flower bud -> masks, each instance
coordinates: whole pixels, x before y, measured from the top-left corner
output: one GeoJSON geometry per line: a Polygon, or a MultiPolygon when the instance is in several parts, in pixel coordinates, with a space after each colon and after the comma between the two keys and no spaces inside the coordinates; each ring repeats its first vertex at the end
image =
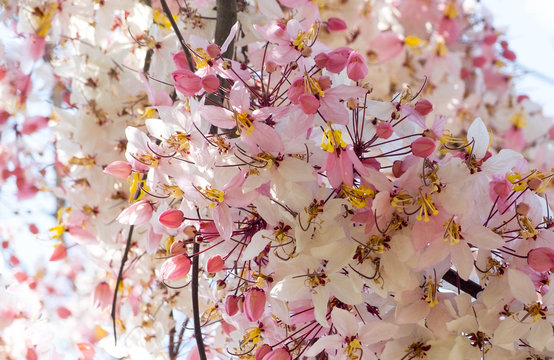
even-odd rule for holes
{"type": "Polygon", "coordinates": [[[424,99],[417,102],[414,108],[417,113],[423,116],[425,116],[430,113],[433,109],[433,107],[432,103],[427,100],[424,99]]]}
{"type": "Polygon", "coordinates": [[[148,222],[152,216],[153,208],[150,202],[146,200],[142,200],[135,203],[122,211],[120,215],[117,217],[117,221],[123,224],[136,225],[140,225],[144,224],[148,222]]]}
{"type": "Polygon", "coordinates": [[[508,49],[505,49],[502,54],[503,57],[510,61],[515,61],[516,59],[516,54],[512,51],[508,49]]]}
{"type": "Polygon", "coordinates": [[[550,248],[544,247],[541,247],[530,250],[527,257],[527,262],[530,267],[534,270],[538,272],[544,272],[549,270],[554,267],[554,251],[550,248]]]}
{"type": "Polygon", "coordinates": [[[201,83],[202,87],[205,91],[209,93],[213,93],[217,91],[219,89],[220,83],[218,78],[214,75],[207,75],[201,79],[201,83]]]}
{"type": "Polygon", "coordinates": [[[186,57],[185,53],[182,51],[179,52],[173,55],[173,60],[178,70],[179,69],[189,69],[189,66],[186,57]]]}
{"type": "Polygon", "coordinates": [[[265,66],[265,71],[268,73],[272,73],[279,69],[279,65],[271,61],[266,61],[265,66]]]}
{"type": "Polygon", "coordinates": [[[365,60],[357,51],[352,51],[349,56],[347,62],[347,74],[350,79],[354,81],[359,81],[366,77],[368,70],[365,60]]]}
{"type": "Polygon", "coordinates": [[[225,309],[226,313],[230,316],[234,316],[238,311],[239,310],[238,303],[239,297],[235,295],[230,295],[226,297],[225,305],[225,309]]]}
{"type": "Polygon", "coordinates": [[[62,319],[64,319],[68,318],[72,314],[70,310],[63,306],[59,306],[56,311],[58,316],[62,319]]]}
{"type": "Polygon", "coordinates": [[[377,127],[376,130],[376,135],[380,138],[384,139],[388,139],[392,135],[394,131],[390,123],[386,122],[380,122],[377,127]]]}
{"type": "Polygon", "coordinates": [[[216,273],[222,270],[225,264],[225,262],[223,258],[219,255],[217,255],[210,257],[207,262],[206,269],[207,273],[216,273]]]}
{"type": "Polygon", "coordinates": [[[429,138],[425,137],[420,137],[411,144],[411,149],[414,156],[425,158],[432,154],[436,147],[435,141],[429,138]]]}
{"type": "Polygon", "coordinates": [[[60,242],[60,244],[56,246],[50,258],[49,257],[49,261],[56,261],[61,260],[67,257],[67,249],[64,244],[61,244],[60,242]]]}
{"type": "Polygon", "coordinates": [[[327,20],[327,30],[330,32],[341,32],[347,29],[347,25],[345,21],[339,18],[335,17],[332,17],[327,20]]]}
{"type": "Polygon", "coordinates": [[[479,68],[483,67],[486,63],[487,59],[483,56],[478,56],[473,58],[473,66],[479,68]]]}
{"type": "Polygon", "coordinates": [[[181,241],[175,241],[171,244],[170,251],[170,255],[178,255],[185,254],[187,251],[185,243],[181,241]]]}
{"type": "Polygon", "coordinates": [[[272,351],[271,346],[267,345],[269,344],[264,344],[260,346],[259,346],[256,351],[255,354],[255,360],[262,360],[265,355],[272,351]]]}
{"type": "Polygon", "coordinates": [[[266,297],[265,293],[262,289],[256,288],[250,288],[246,293],[244,304],[244,311],[249,321],[253,322],[259,320],[263,314],[265,309],[266,297]]]}
{"type": "Polygon", "coordinates": [[[161,267],[161,277],[165,280],[172,280],[179,279],[187,275],[190,270],[191,266],[191,262],[187,255],[183,254],[181,255],[174,256],[164,262],[161,267]]]}
{"type": "Polygon", "coordinates": [[[107,282],[103,281],[96,285],[93,296],[93,303],[94,307],[99,308],[105,308],[111,304],[112,297],[112,293],[110,287],[107,282]]]}
{"type": "Polygon", "coordinates": [[[397,178],[401,177],[404,172],[406,172],[402,169],[403,165],[403,162],[400,160],[396,160],[393,162],[392,171],[393,175],[397,178]]]}
{"type": "Polygon", "coordinates": [[[310,57],[312,52],[312,51],[311,47],[304,47],[301,52],[301,55],[304,57],[310,57]]]}
{"type": "Polygon", "coordinates": [[[168,209],[161,214],[158,219],[160,223],[161,224],[169,228],[177,228],[183,223],[184,219],[184,215],[182,211],[177,209],[168,209]]]}
{"type": "Polygon", "coordinates": [[[329,58],[330,57],[326,54],[324,53],[320,53],[314,57],[314,60],[317,66],[322,69],[325,68],[326,65],[329,58]]]}
{"type": "Polygon", "coordinates": [[[273,350],[265,355],[262,359],[263,360],[292,360],[292,358],[290,354],[287,350],[283,348],[278,348],[280,349],[273,350]]]}
{"type": "Polygon", "coordinates": [[[207,46],[206,51],[208,55],[212,58],[215,58],[219,56],[221,52],[221,51],[220,47],[216,44],[211,44],[207,46]]]}
{"type": "Polygon", "coordinates": [[[346,67],[348,60],[349,56],[352,51],[349,47],[340,47],[328,53],[328,59],[325,67],[329,72],[334,73],[339,73],[346,67]]]}

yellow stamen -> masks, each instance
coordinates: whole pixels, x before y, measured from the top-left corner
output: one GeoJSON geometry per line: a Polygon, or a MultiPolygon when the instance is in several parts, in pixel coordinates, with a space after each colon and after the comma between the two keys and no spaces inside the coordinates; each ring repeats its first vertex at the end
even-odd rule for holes
{"type": "Polygon", "coordinates": [[[310,77],[306,72],[304,82],[305,91],[306,93],[311,92],[312,94],[321,98],[325,95],[324,91],[322,90],[320,85],[318,81],[312,77],[310,77]]]}
{"type": "Polygon", "coordinates": [[[245,129],[247,137],[251,135],[254,128],[252,121],[250,120],[249,115],[245,112],[241,112],[243,113],[235,113],[234,116],[233,116],[237,124],[237,135],[240,135],[243,130],[245,129]]]}
{"type": "Polygon", "coordinates": [[[429,194],[424,194],[426,195],[421,195],[417,198],[417,202],[421,207],[418,215],[416,218],[418,221],[423,219],[425,223],[426,222],[429,222],[429,214],[436,215],[438,214],[438,211],[435,206],[432,202],[429,194]]]}
{"type": "Polygon", "coordinates": [[[525,216],[521,216],[519,220],[520,227],[522,231],[521,234],[524,239],[528,238],[532,238],[537,235],[539,234],[539,232],[534,226],[532,222],[532,220],[525,216]]]}
{"type": "Polygon", "coordinates": [[[361,348],[361,344],[360,342],[357,338],[353,338],[348,344],[345,350],[345,352],[347,355],[347,359],[352,360],[356,360],[360,357],[355,353],[362,349],[361,348]]]}
{"type": "Polygon", "coordinates": [[[203,191],[200,187],[199,189],[208,199],[212,201],[211,205],[210,203],[210,208],[214,208],[217,204],[218,203],[222,203],[224,200],[224,192],[220,190],[214,189],[210,186],[207,186],[203,191]]]}
{"type": "Polygon", "coordinates": [[[171,135],[169,139],[166,140],[166,143],[171,147],[175,149],[179,152],[188,152],[190,148],[190,135],[177,131],[175,134],[171,135]]]}
{"type": "Polygon", "coordinates": [[[144,184],[145,182],[142,178],[141,174],[135,172],[131,180],[128,180],[129,186],[130,184],[129,193],[130,193],[128,201],[130,202],[134,201],[138,201],[142,199],[145,194],[142,190],[139,190],[143,188],[147,191],[149,191],[148,186],[147,188],[144,184]],[[138,190],[139,191],[140,191],[140,195],[135,199],[138,190]]]}
{"type": "Polygon", "coordinates": [[[261,339],[261,331],[259,327],[251,327],[253,328],[248,328],[246,333],[243,338],[241,342],[241,346],[244,346],[250,343],[254,344],[254,345],[258,343],[261,339]]]}
{"type": "Polygon", "coordinates": [[[406,37],[404,41],[405,44],[411,48],[413,48],[421,45],[421,39],[415,36],[409,35],[411,36],[406,37]]]}
{"type": "Polygon", "coordinates": [[[84,166],[88,168],[92,168],[95,164],[95,159],[91,157],[87,156],[83,157],[77,157],[73,156],[68,160],[68,164],[71,165],[84,166]]]}
{"type": "Polygon", "coordinates": [[[336,148],[341,148],[341,149],[346,147],[346,143],[342,139],[342,134],[341,130],[337,130],[330,128],[324,132],[321,145],[322,149],[329,152],[334,152],[336,148]]]}
{"type": "Polygon", "coordinates": [[[429,280],[426,284],[426,296],[425,301],[430,305],[428,306],[433,307],[439,303],[438,298],[438,287],[441,287],[434,280],[433,282],[433,277],[429,276],[429,280]]]}
{"type": "Polygon", "coordinates": [[[445,8],[443,12],[443,15],[449,19],[454,19],[458,16],[458,12],[457,8],[456,3],[449,3],[445,8]]]}
{"type": "MultiPolygon", "coordinates": [[[[171,28],[171,23],[166,15],[156,8],[153,13],[153,20],[158,26],[162,28],[169,29],[171,28]]],[[[174,15],[174,20],[176,20],[178,16],[174,15]]]]}
{"type": "Polygon", "coordinates": [[[444,236],[444,241],[448,241],[451,245],[456,245],[463,238],[460,234],[461,227],[457,224],[455,223],[453,219],[449,219],[451,220],[447,222],[444,225],[446,228],[444,236]]]}
{"type": "Polygon", "coordinates": [[[342,191],[347,197],[351,204],[358,209],[364,208],[369,205],[370,199],[374,198],[375,194],[373,190],[369,187],[361,185],[357,188],[347,186],[343,184],[342,187],[342,191]]]}
{"type": "Polygon", "coordinates": [[[392,198],[391,202],[391,206],[392,206],[399,212],[403,211],[404,208],[413,204],[413,197],[404,191],[401,191],[401,192],[392,198]]]}
{"type": "Polygon", "coordinates": [[[212,60],[211,59],[204,48],[196,48],[194,56],[194,60],[196,64],[196,68],[199,69],[208,66],[208,62],[212,60]]]}

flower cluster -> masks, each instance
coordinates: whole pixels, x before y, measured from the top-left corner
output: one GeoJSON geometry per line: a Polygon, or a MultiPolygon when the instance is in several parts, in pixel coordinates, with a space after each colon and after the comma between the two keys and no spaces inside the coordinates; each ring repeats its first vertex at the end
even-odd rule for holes
{"type": "MultiPolygon", "coordinates": [[[[57,140],[57,161],[66,174],[53,191],[67,202],[50,233],[51,238],[74,242],[85,252],[93,268],[82,272],[77,291],[92,297],[101,326],[81,325],[76,343],[85,360],[102,351],[117,356],[175,358],[187,350],[190,359],[235,358],[262,360],[301,359],[438,359],[462,357],[495,359],[548,358],[554,354],[553,322],[549,314],[553,301],[549,282],[554,263],[554,222],[547,196],[552,193],[552,124],[526,96],[515,96],[505,65],[516,57],[477,4],[454,1],[330,1],[286,0],[232,1],[238,21],[225,29],[226,38],[210,41],[224,25],[222,1],[189,1],[178,7],[146,2],[46,2],[30,0],[16,8],[20,18],[43,25],[42,39],[54,44],[48,55],[54,74],[68,89],[63,103],[55,103],[52,130],[57,140]]],[[[76,259],[63,243],[54,250],[53,260],[76,259]]],[[[56,355],[56,348],[43,344],[29,348],[39,355],[56,355]]]]}

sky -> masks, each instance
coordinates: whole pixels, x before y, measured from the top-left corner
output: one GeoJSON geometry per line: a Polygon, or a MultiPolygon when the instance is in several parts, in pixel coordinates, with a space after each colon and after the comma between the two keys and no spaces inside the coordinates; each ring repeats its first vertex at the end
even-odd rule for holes
{"type": "Polygon", "coordinates": [[[554,0],[481,0],[481,3],[491,10],[496,28],[506,30],[507,37],[511,48],[517,55],[517,63],[524,69],[532,71],[516,81],[517,89],[523,94],[529,95],[531,99],[541,105],[545,115],[554,117],[554,0]]]}

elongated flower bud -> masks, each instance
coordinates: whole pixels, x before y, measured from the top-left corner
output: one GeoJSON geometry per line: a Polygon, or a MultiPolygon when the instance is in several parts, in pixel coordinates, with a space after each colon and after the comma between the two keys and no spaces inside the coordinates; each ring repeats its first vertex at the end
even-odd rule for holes
{"type": "Polygon", "coordinates": [[[226,297],[225,305],[225,309],[226,313],[230,316],[233,316],[238,312],[239,308],[238,303],[239,299],[238,296],[234,295],[230,295],[226,297]]]}
{"type": "Polygon", "coordinates": [[[67,249],[64,244],[60,244],[56,246],[49,260],[50,261],[57,261],[66,258],[67,254],[67,249]]]}
{"type": "Polygon", "coordinates": [[[131,173],[132,169],[131,165],[127,162],[123,161],[115,161],[110,164],[104,168],[103,172],[114,176],[118,178],[122,178],[124,179],[128,177],[131,173]]]}
{"type": "Polygon", "coordinates": [[[141,200],[123,210],[121,214],[117,218],[118,221],[123,224],[136,225],[140,225],[144,224],[148,222],[152,216],[153,209],[151,203],[146,200],[141,200]]]}
{"type": "Polygon", "coordinates": [[[335,17],[332,17],[327,20],[327,30],[330,32],[341,32],[347,29],[347,25],[345,21],[339,18],[335,17]]]}
{"type": "Polygon", "coordinates": [[[421,137],[416,140],[411,144],[411,148],[413,155],[424,158],[427,157],[433,153],[436,147],[435,141],[427,137],[421,137]]]}
{"type": "Polygon", "coordinates": [[[160,223],[161,224],[169,228],[177,228],[183,223],[184,219],[184,215],[182,211],[177,209],[168,209],[161,214],[158,219],[160,223]]]}
{"type": "Polygon", "coordinates": [[[208,259],[206,267],[206,271],[209,273],[216,273],[222,270],[225,264],[225,262],[221,256],[219,255],[215,255],[208,259]]]}
{"type": "Polygon", "coordinates": [[[244,311],[248,320],[252,322],[260,319],[263,314],[265,309],[266,297],[265,293],[262,289],[256,288],[252,288],[246,292],[244,307],[244,311]]]}
{"type": "Polygon", "coordinates": [[[187,255],[184,254],[175,256],[167,260],[162,264],[161,269],[161,275],[164,280],[172,280],[179,279],[185,276],[189,273],[191,266],[191,262],[187,255]]]}

